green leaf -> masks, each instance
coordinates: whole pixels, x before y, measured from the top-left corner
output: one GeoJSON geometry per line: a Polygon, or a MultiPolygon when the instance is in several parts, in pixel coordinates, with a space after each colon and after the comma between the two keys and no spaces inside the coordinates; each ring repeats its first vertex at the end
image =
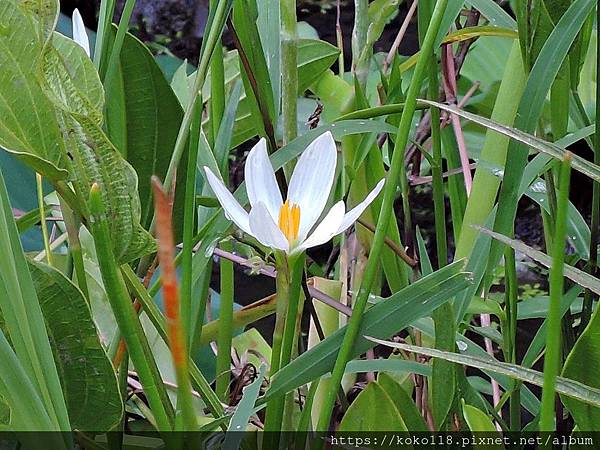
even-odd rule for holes
{"type": "MultiPolygon", "coordinates": [[[[468,274],[462,271],[463,263],[458,261],[428,276],[401,290],[384,301],[373,306],[364,314],[360,335],[390,336],[403,329],[417,319],[429,315],[432,311],[469,285],[468,274]]],[[[263,400],[267,400],[274,396],[281,395],[309,382],[331,370],[347,328],[343,327],[321,342],[310,350],[304,353],[278,372],[271,382],[271,386],[263,400]]],[[[364,339],[358,339],[352,351],[352,357],[360,355],[373,346],[371,342],[364,339]]]]}
{"type": "Polygon", "coordinates": [[[305,90],[309,88],[337,59],[339,55],[338,48],[327,42],[321,40],[309,39],[298,39],[297,58],[298,64],[298,85],[299,95],[303,94],[305,90]]]}
{"type": "Polygon", "coordinates": [[[101,344],[88,306],[82,294],[76,286],[57,270],[44,264],[29,261],[29,267],[45,321],[56,364],[61,379],[72,427],[84,431],[100,431],[112,429],[122,419],[123,407],[114,370],[101,344]]]}
{"type": "Polygon", "coordinates": [[[250,418],[254,413],[254,405],[259,394],[265,376],[266,368],[266,364],[261,364],[258,371],[258,375],[252,383],[242,389],[243,394],[231,418],[228,430],[238,433],[227,433],[224,440],[223,448],[232,449],[237,449],[243,437],[241,431],[245,431],[250,418]]]}
{"type": "Polygon", "coordinates": [[[41,43],[45,43],[50,37],[56,25],[59,14],[59,0],[18,0],[18,6],[37,18],[39,26],[36,30],[39,39],[41,43]]]}
{"type": "MultiPolygon", "coordinates": [[[[428,100],[420,100],[420,102],[433,106],[460,116],[499,133],[509,137],[551,157],[558,160],[563,160],[566,150],[558,145],[544,140],[533,135],[514,128],[503,125],[483,117],[452,106],[428,100]]],[[[574,154],[572,156],[572,168],[596,181],[600,181],[600,167],[574,154]]]]}
{"type": "Polygon", "coordinates": [[[81,199],[87,199],[87,193],[94,182],[98,183],[110,218],[111,238],[114,252],[119,262],[128,262],[154,250],[154,242],[151,236],[140,224],[141,207],[137,189],[137,174],[112,144],[101,128],[103,100],[101,96],[102,87],[92,62],[76,43],[64,38],[56,38],[60,51],[46,50],[42,66],[43,73],[42,88],[55,103],[61,127],[68,151],[66,161],[74,179],[75,190],[81,199]]]}
{"type": "Polygon", "coordinates": [[[40,68],[41,72],[41,85],[42,89],[55,106],[68,113],[78,116],[84,116],[97,125],[101,125],[103,120],[104,92],[97,72],[84,50],[77,43],[56,32],[52,36],[51,44],[44,47],[40,68]]]}
{"type": "MultiPolygon", "coordinates": [[[[149,227],[153,214],[153,198],[150,184],[151,176],[155,175],[163,179],[167,170],[183,116],[183,110],[175,94],[169,85],[153,56],[145,45],[131,34],[126,34],[121,51],[119,62],[111,91],[107,93],[107,126],[108,132],[119,151],[134,168],[138,176],[138,188],[141,211],[141,222],[145,227],[149,227]]],[[[185,192],[186,164],[182,162],[178,171],[178,183],[175,190],[174,221],[176,236],[180,236],[183,218],[183,203],[185,192]]],[[[114,33],[111,33],[110,40],[114,39],[114,33]]]]}
{"type": "Polygon", "coordinates": [[[4,256],[0,260],[0,311],[6,325],[7,337],[0,331],[0,352],[3,363],[0,367],[1,374],[0,379],[7,378],[0,385],[12,389],[7,383],[11,383],[16,375],[23,387],[9,394],[5,391],[0,390],[0,394],[9,405],[14,414],[26,421],[29,414],[35,417],[31,418],[47,429],[70,431],[71,427],[69,422],[66,405],[49,342],[42,312],[22,248],[3,179],[0,173],[0,254],[4,256]],[[28,405],[32,407],[31,413],[21,416],[21,408],[16,406],[12,400],[13,396],[19,397],[21,392],[28,405]],[[40,412],[39,401],[44,407],[40,412]]]}
{"type": "MultiPolygon", "coordinates": [[[[486,234],[518,251],[523,253],[534,260],[548,268],[552,266],[552,258],[540,251],[536,250],[517,240],[509,238],[503,235],[482,227],[478,227],[482,233],[486,234]]],[[[564,276],[597,294],[600,295],[600,280],[575,267],[565,264],[564,267],[564,276]]]]}
{"type": "MultiPolygon", "coordinates": [[[[563,368],[562,376],[568,378],[575,380],[589,386],[600,389],[600,381],[597,376],[600,365],[600,314],[597,307],[592,318],[568,355],[563,368]]],[[[600,407],[596,406],[565,396],[561,396],[563,402],[572,415],[576,423],[581,430],[590,431],[600,431],[600,407]]]]}
{"type": "MultiPolygon", "coordinates": [[[[458,364],[483,370],[487,370],[495,373],[500,374],[541,387],[543,384],[543,374],[534,370],[520,366],[499,361],[491,357],[480,357],[463,354],[454,353],[416,346],[380,340],[375,338],[366,337],[373,342],[382,345],[424,355],[435,358],[440,358],[458,364]]],[[[557,377],[556,382],[556,392],[574,399],[578,400],[595,407],[600,407],[600,389],[586,385],[574,380],[562,377],[557,377]]]]}
{"type": "Polygon", "coordinates": [[[43,44],[33,33],[44,29],[35,18],[21,10],[13,0],[7,0],[0,3],[0,68],[0,120],[0,146],[13,153],[23,161],[51,180],[67,179],[68,172],[61,165],[64,155],[64,148],[56,115],[52,104],[38,86],[37,73],[42,54],[43,44]]]}
{"type": "MultiPolygon", "coordinates": [[[[462,407],[465,420],[470,430],[474,432],[479,432],[496,433],[497,431],[493,423],[487,414],[475,407],[467,404],[463,401],[462,407]]],[[[474,448],[491,449],[503,449],[503,445],[481,445],[475,444],[474,448]]]]}
{"type": "Polygon", "coordinates": [[[371,382],[367,386],[352,403],[344,415],[338,429],[339,432],[365,432],[388,431],[408,431],[407,428],[391,398],[387,395],[384,389],[376,382],[371,382]]]}
{"type": "Polygon", "coordinates": [[[411,396],[390,376],[385,373],[379,373],[377,380],[377,382],[390,398],[395,405],[408,429],[412,432],[426,432],[430,431],[425,421],[416,406],[411,396]]]}
{"type": "Polygon", "coordinates": [[[517,29],[517,25],[514,19],[493,0],[466,0],[466,3],[477,9],[485,17],[489,20],[492,25],[500,27],[504,27],[512,29],[517,29]]]}
{"type": "MultiPolygon", "coordinates": [[[[0,29],[7,30],[0,38],[0,63],[4,69],[0,75],[0,97],[7,99],[0,103],[0,144],[18,155],[35,170],[54,181],[66,178],[68,172],[80,200],[83,204],[91,185],[94,181],[100,184],[111,219],[111,235],[115,252],[120,262],[132,260],[153,249],[153,239],[139,224],[140,206],[137,194],[137,177],[135,171],[121,157],[101,129],[103,100],[103,90],[92,62],[76,43],[55,33],[47,44],[42,46],[31,31],[41,26],[36,18],[20,11],[13,1],[9,0],[0,4],[0,29]]],[[[83,208],[80,212],[86,215],[87,206],[75,205],[83,208]]]]}

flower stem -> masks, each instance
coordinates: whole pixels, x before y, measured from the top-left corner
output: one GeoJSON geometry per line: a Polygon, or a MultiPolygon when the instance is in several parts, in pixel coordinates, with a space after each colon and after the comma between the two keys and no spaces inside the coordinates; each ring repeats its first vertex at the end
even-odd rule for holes
{"type": "MultiPolygon", "coordinates": [[[[392,213],[396,190],[403,167],[405,149],[412,126],[412,120],[416,106],[416,99],[421,87],[427,65],[431,63],[431,57],[434,44],[447,4],[447,0],[438,0],[436,4],[425,36],[420,54],[406,98],[405,107],[402,114],[388,176],[386,180],[379,218],[371,250],[362,281],[339,353],[332,373],[331,382],[332,387],[339,386],[343,376],[347,362],[351,357],[351,351],[359,332],[363,313],[372,287],[378,273],[379,258],[385,241],[385,236],[392,213]]],[[[317,431],[324,431],[328,429],[338,389],[332,388],[325,398],[318,424],[317,431]]]]}
{"type": "MultiPolygon", "coordinates": [[[[287,258],[280,252],[277,256],[277,297],[276,320],[273,341],[271,364],[271,377],[288,364],[291,358],[295,332],[297,315],[299,308],[302,276],[304,268],[304,254],[287,258]]],[[[281,431],[281,426],[285,403],[285,396],[275,398],[268,403],[265,422],[265,431],[281,431]]],[[[278,433],[270,433],[265,436],[270,440],[263,448],[278,448],[279,437],[278,433]]]]}
{"type": "MultiPolygon", "coordinates": [[[[505,360],[516,365],[517,314],[518,310],[518,282],[516,268],[515,251],[511,248],[505,249],[505,269],[506,277],[505,302],[506,320],[502,330],[504,338],[505,355],[504,356],[505,360]]],[[[520,431],[521,426],[520,421],[520,391],[521,383],[517,380],[513,380],[510,392],[509,412],[510,416],[510,427],[511,431],[520,431]]]]}
{"type": "Polygon", "coordinates": [[[286,315],[280,362],[280,368],[284,367],[290,362],[292,354],[294,341],[296,343],[296,329],[297,317],[301,310],[299,306],[301,298],[301,288],[302,276],[304,272],[305,253],[299,254],[288,258],[288,269],[291,276],[288,292],[288,307],[286,315]]]}
{"type": "Polygon", "coordinates": [[[567,152],[561,164],[557,205],[557,211],[552,253],[552,264],[550,272],[550,293],[545,356],[544,363],[544,377],[539,427],[540,431],[555,431],[555,394],[556,378],[560,368],[561,315],[560,306],[563,294],[564,280],[563,274],[564,270],[565,244],[569,194],[570,172],[571,154],[567,152]]]}

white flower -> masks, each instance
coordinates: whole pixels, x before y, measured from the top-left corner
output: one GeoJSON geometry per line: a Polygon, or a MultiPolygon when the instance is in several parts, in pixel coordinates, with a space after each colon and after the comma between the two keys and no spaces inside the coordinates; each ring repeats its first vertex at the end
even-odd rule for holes
{"type": "Polygon", "coordinates": [[[74,9],[72,16],[72,20],[73,40],[82,47],[88,56],[90,56],[90,49],[88,36],[81,16],[78,9],[74,9]]]}
{"type": "Polygon", "coordinates": [[[361,203],[346,213],[344,201],[337,202],[317,225],[318,220],[324,209],[334,182],[337,154],[335,143],[331,132],[326,132],[311,143],[298,160],[290,180],[287,199],[283,201],[267,151],[264,138],[249,152],[245,167],[245,180],[248,197],[251,207],[250,213],[246,212],[223,183],[208,167],[204,167],[209,184],[223,207],[228,218],[234,222],[242,231],[253,236],[264,245],[292,255],[325,243],[351,226],[359,217],[380,192],[384,183],[383,178],[361,203]]]}

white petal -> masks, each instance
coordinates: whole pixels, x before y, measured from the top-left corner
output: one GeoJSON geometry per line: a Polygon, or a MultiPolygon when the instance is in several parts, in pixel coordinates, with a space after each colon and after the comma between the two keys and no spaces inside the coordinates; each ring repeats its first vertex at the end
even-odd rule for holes
{"type": "Polygon", "coordinates": [[[263,202],[275,222],[279,217],[279,212],[282,205],[282,198],[270,160],[267,152],[266,141],[263,137],[252,149],[249,153],[245,165],[245,176],[246,188],[251,207],[255,207],[259,202],[263,202]]]}
{"type": "Polygon", "coordinates": [[[337,152],[334,139],[330,132],[326,132],[313,141],[301,155],[295,167],[289,184],[288,201],[299,205],[301,213],[299,231],[298,235],[300,240],[304,239],[322,213],[328,199],[334,180],[337,156],[337,152]]]}
{"type": "Polygon", "coordinates": [[[367,196],[362,202],[346,213],[340,226],[336,234],[342,233],[344,231],[354,223],[377,196],[380,192],[384,185],[385,179],[381,179],[376,186],[367,196]]]}
{"type": "Polygon", "coordinates": [[[249,234],[251,234],[248,214],[242,207],[223,183],[218,177],[214,175],[208,167],[204,166],[207,180],[212,189],[223,208],[227,217],[231,220],[243,231],[249,234]]]}
{"type": "Polygon", "coordinates": [[[73,11],[72,18],[73,40],[83,48],[88,56],[90,56],[90,50],[89,41],[82,18],[77,8],[73,11]]]}
{"type": "Polygon", "coordinates": [[[334,236],[338,234],[338,230],[344,218],[345,206],[343,200],[334,205],[308,238],[293,250],[294,253],[326,243],[334,236]]]}
{"type": "Polygon", "coordinates": [[[273,248],[285,251],[288,251],[289,246],[288,241],[274,221],[269,212],[266,206],[263,202],[258,202],[251,210],[249,216],[249,222],[251,230],[251,234],[260,242],[264,245],[273,248]]]}

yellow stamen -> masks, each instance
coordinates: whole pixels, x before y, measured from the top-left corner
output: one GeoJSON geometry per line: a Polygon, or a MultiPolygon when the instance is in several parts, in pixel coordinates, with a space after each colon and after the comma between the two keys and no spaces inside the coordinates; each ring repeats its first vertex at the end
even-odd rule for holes
{"type": "Polygon", "coordinates": [[[287,199],[280,209],[278,224],[279,228],[290,243],[294,242],[298,238],[298,234],[300,219],[300,207],[296,204],[291,204],[287,199]]]}

